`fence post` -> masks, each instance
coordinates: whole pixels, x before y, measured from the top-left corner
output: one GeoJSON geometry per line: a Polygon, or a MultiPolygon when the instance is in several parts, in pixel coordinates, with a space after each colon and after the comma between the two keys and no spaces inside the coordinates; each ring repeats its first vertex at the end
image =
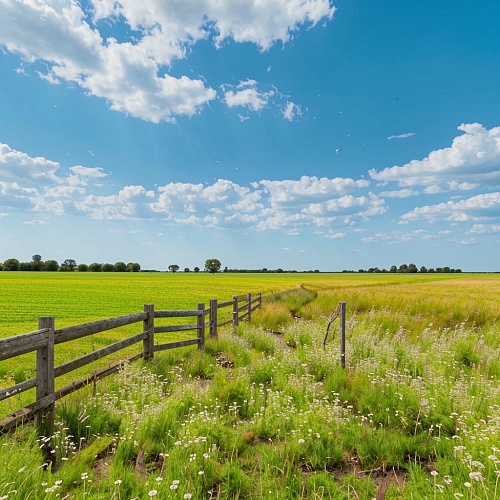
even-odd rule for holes
{"type": "Polygon", "coordinates": [[[262,306],[262,296],[260,292],[257,297],[258,297],[258,307],[261,308],[262,306]]]}
{"type": "Polygon", "coordinates": [[[238,313],[238,296],[233,296],[233,324],[234,326],[238,326],[239,322],[238,313]]]}
{"type": "Polygon", "coordinates": [[[210,299],[210,314],[209,318],[210,328],[210,337],[213,338],[217,338],[218,330],[217,332],[218,327],[218,323],[217,312],[218,311],[217,304],[218,303],[217,299],[210,299]]]}
{"type": "Polygon", "coordinates": [[[246,297],[247,303],[247,321],[250,322],[251,320],[251,312],[252,308],[251,299],[251,293],[247,293],[246,297]]]}
{"type": "Polygon", "coordinates": [[[197,317],[197,323],[198,343],[198,349],[204,352],[205,344],[205,303],[198,303],[198,311],[202,312],[197,317]]]}
{"type": "Polygon", "coordinates": [[[340,345],[341,363],[341,367],[344,368],[346,363],[345,356],[345,333],[346,311],[346,303],[341,301],[340,306],[340,345]]]}
{"type": "MultiPolygon", "coordinates": [[[[36,400],[39,400],[54,393],[54,329],[55,321],[54,317],[40,317],[38,320],[38,329],[48,329],[49,332],[47,345],[37,350],[36,355],[36,400]]],[[[35,414],[35,422],[38,428],[39,435],[49,439],[46,443],[43,452],[46,459],[54,464],[55,455],[51,453],[50,439],[52,438],[54,429],[54,403],[38,410],[35,414]]]]}
{"type": "Polygon", "coordinates": [[[144,312],[147,313],[147,317],[143,322],[143,330],[147,335],[143,342],[143,355],[144,359],[149,360],[153,359],[154,355],[154,304],[144,304],[144,312]]]}

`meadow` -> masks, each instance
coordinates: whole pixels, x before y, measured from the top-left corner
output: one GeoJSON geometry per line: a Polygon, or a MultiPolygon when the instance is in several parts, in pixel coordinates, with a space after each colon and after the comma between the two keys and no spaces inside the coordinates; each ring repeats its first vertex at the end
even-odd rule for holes
{"type": "Polygon", "coordinates": [[[500,499],[500,277],[496,275],[351,275],[337,274],[241,275],[70,275],[63,273],[26,277],[21,273],[0,273],[0,330],[2,337],[35,329],[37,315],[54,314],[60,326],[139,311],[149,301],[162,308],[187,308],[213,297],[223,300],[243,292],[264,293],[264,308],[254,315],[252,323],[222,330],[217,339],[207,339],[205,353],[190,348],[157,354],[153,362],[129,364],[117,375],[69,396],[57,404],[55,436],[39,437],[30,424],[0,438],[0,498],[100,498],[104,499],[189,498],[238,498],[425,499],[437,498],[500,499]],[[324,348],[323,343],[327,321],[340,300],[348,303],[346,369],[340,368],[337,324],[324,348]],[[42,449],[51,443],[57,465],[44,464],[42,449]]]}

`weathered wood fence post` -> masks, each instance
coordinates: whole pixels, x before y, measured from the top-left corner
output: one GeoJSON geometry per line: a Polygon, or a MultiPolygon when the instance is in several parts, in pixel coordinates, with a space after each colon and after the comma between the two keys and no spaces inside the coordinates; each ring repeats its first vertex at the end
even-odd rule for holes
{"type": "Polygon", "coordinates": [[[233,296],[233,324],[234,326],[238,326],[239,322],[238,311],[238,296],[233,296]]]}
{"type": "Polygon", "coordinates": [[[153,359],[154,355],[154,304],[144,304],[144,311],[147,315],[143,322],[143,330],[147,335],[143,342],[143,355],[144,359],[149,360],[153,359]]]}
{"type": "Polygon", "coordinates": [[[210,336],[212,338],[217,338],[218,330],[218,324],[217,313],[218,309],[217,306],[218,302],[217,299],[210,299],[210,307],[209,322],[210,328],[209,326],[210,336]]]}
{"type": "MultiPolygon", "coordinates": [[[[36,351],[36,398],[37,402],[43,398],[54,394],[54,329],[55,321],[54,317],[40,317],[38,320],[38,330],[48,329],[48,339],[47,344],[36,351]]],[[[54,402],[38,410],[35,414],[35,422],[38,428],[39,435],[47,439],[43,452],[46,460],[53,462],[55,457],[51,453],[52,449],[50,443],[54,430],[54,402]]]]}
{"type": "Polygon", "coordinates": [[[252,308],[251,297],[251,293],[247,293],[246,297],[247,303],[247,321],[250,322],[251,320],[251,312],[252,308]]]}
{"type": "Polygon", "coordinates": [[[345,358],[345,337],[346,307],[346,303],[341,301],[340,306],[340,344],[341,366],[343,368],[345,368],[346,361],[345,358]]]}
{"type": "Polygon", "coordinates": [[[198,347],[199,350],[204,351],[205,345],[205,303],[198,303],[198,311],[201,313],[197,317],[197,325],[198,347]]]}

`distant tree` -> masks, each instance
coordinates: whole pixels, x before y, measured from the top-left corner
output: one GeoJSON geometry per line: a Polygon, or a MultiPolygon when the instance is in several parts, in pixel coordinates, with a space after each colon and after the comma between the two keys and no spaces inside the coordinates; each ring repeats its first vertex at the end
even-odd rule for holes
{"type": "Polygon", "coordinates": [[[400,265],[400,266],[398,270],[399,273],[407,273],[408,271],[408,266],[409,265],[404,264],[400,265]]]}
{"type": "Polygon", "coordinates": [[[20,271],[31,271],[31,262],[21,262],[19,268],[20,271]]]}
{"type": "Polygon", "coordinates": [[[179,270],[179,266],[177,264],[173,264],[168,266],[168,269],[173,273],[177,272],[179,270]]]}
{"type": "Polygon", "coordinates": [[[114,271],[117,272],[126,272],[127,270],[127,265],[123,262],[119,261],[114,264],[114,271]]]}
{"type": "Polygon", "coordinates": [[[43,269],[43,265],[42,258],[39,254],[36,254],[32,256],[31,269],[33,271],[40,271],[43,269]]]}
{"type": "Polygon", "coordinates": [[[93,272],[102,272],[102,264],[98,263],[93,263],[89,265],[88,271],[93,272]]]}
{"type": "Polygon", "coordinates": [[[64,270],[73,271],[77,266],[76,261],[72,259],[67,259],[63,261],[61,265],[61,268],[64,268],[64,270]]]}
{"type": "Polygon", "coordinates": [[[102,271],[105,272],[114,272],[115,270],[114,264],[106,263],[102,265],[102,271]]]}
{"type": "Polygon", "coordinates": [[[47,271],[58,271],[59,269],[59,265],[57,261],[53,260],[46,260],[44,264],[44,269],[47,271]]]}
{"type": "Polygon", "coordinates": [[[139,264],[137,263],[128,263],[127,266],[127,270],[130,272],[139,272],[141,268],[139,264]]]}
{"type": "Polygon", "coordinates": [[[281,268],[277,268],[275,272],[278,273],[282,273],[285,271],[281,268]]]}
{"type": "Polygon", "coordinates": [[[417,273],[418,271],[418,270],[415,264],[411,263],[410,263],[408,267],[408,271],[406,272],[413,273],[417,273]]]}
{"type": "Polygon", "coordinates": [[[223,270],[224,274],[225,273],[229,272],[229,270],[227,266],[225,266],[223,270]]]}
{"type": "Polygon", "coordinates": [[[393,267],[392,265],[389,271],[391,273],[397,273],[397,268],[394,264],[393,267]]]}
{"type": "Polygon", "coordinates": [[[424,266],[422,266],[419,271],[421,273],[426,273],[428,272],[426,267],[424,266]]]}
{"type": "Polygon", "coordinates": [[[454,272],[458,273],[462,273],[462,270],[459,268],[458,268],[454,270],[456,271],[454,272]]]}
{"type": "Polygon", "coordinates": [[[7,259],[3,264],[3,269],[6,271],[19,271],[20,267],[20,264],[18,260],[14,258],[10,258],[12,259],[7,259]]]}
{"type": "Polygon", "coordinates": [[[88,272],[89,268],[90,267],[86,264],[82,263],[77,266],[77,271],[80,272],[88,272]]]}
{"type": "Polygon", "coordinates": [[[221,267],[221,262],[217,259],[207,259],[205,263],[205,270],[213,274],[219,272],[219,271],[221,267]]]}
{"type": "Polygon", "coordinates": [[[436,272],[434,268],[429,268],[428,271],[428,273],[434,273],[436,272]]]}
{"type": "Polygon", "coordinates": [[[194,266],[194,272],[197,273],[200,271],[200,268],[196,266],[195,268],[194,266]]]}
{"type": "Polygon", "coordinates": [[[185,269],[184,267],[184,272],[188,273],[189,271],[190,273],[190,270],[187,266],[185,269]]]}

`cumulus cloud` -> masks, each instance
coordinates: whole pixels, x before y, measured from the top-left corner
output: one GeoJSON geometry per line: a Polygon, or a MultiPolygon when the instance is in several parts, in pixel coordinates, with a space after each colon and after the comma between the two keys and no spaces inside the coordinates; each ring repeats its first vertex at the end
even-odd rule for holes
{"type": "Polygon", "coordinates": [[[440,192],[444,190],[470,190],[480,185],[491,186],[496,186],[500,184],[500,127],[488,129],[478,123],[459,125],[458,130],[465,132],[453,140],[450,147],[433,151],[423,160],[414,160],[402,166],[395,166],[378,171],[374,169],[369,171],[370,176],[376,180],[386,182],[397,182],[401,187],[426,186],[428,194],[440,192]]]}
{"type": "MultiPolygon", "coordinates": [[[[240,43],[253,43],[262,51],[268,50],[274,43],[287,43],[296,30],[333,18],[335,9],[328,0],[250,0],[243,2],[228,0],[187,0],[180,2],[157,0],[121,0],[90,0],[84,7],[75,0],[51,1],[5,0],[0,3],[0,45],[10,52],[18,54],[26,63],[42,62],[34,72],[50,83],[70,82],[76,84],[88,94],[106,99],[111,109],[153,122],[172,121],[179,115],[191,116],[197,113],[208,103],[216,98],[216,91],[200,78],[194,79],[187,76],[173,77],[169,71],[173,61],[187,57],[194,46],[201,40],[209,40],[220,49],[228,39],[240,43]]],[[[254,89],[242,89],[224,97],[227,103],[244,103],[248,106],[260,107],[264,98],[254,89]]]]}
{"type": "Polygon", "coordinates": [[[263,180],[253,182],[246,186],[226,179],[219,179],[211,184],[172,182],[152,190],[140,185],[131,185],[116,189],[109,174],[100,167],[73,166],[65,169],[55,162],[42,158],[34,158],[3,145],[0,158],[0,207],[62,215],[66,214],[88,216],[94,219],[149,220],[153,219],[162,220],[172,224],[200,225],[224,228],[250,228],[261,231],[284,229],[290,234],[297,234],[302,227],[327,228],[329,239],[346,236],[337,229],[351,226],[358,220],[365,220],[383,214],[387,209],[382,198],[370,192],[363,192],[371,183],[362,179],[303,176],[297,180],[263,180]],[[98,184],[87,181],[105,179],[98,184]]]}
{"type": "Polygon", "coordinates": [[[406,213],[401,216],[402,221],[428,220],[433,221],[443,220],[455,222],[478,222],[490,219],[495,219],[500,220],[500,192],[493,192],[495,193],[480,194],[467,199],[456,201],[452,200],[434,205],[429,205],[415,208],[411,211],[406,213]]]}

